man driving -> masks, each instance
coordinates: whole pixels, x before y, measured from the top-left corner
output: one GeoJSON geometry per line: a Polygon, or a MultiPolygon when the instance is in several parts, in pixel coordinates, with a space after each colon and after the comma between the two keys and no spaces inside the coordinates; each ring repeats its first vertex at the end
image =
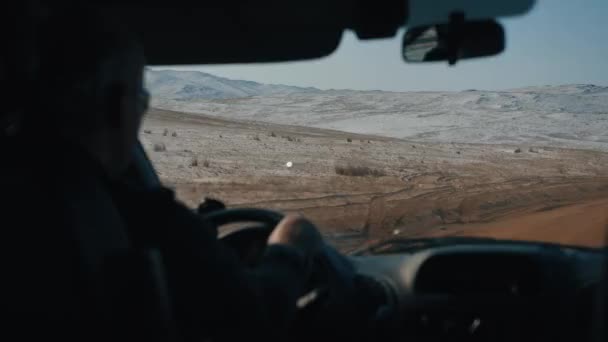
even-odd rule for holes
{"type": "MultiPolygon", "coordinates": [[[[22,134],[31,144],[38,144],[61,156],[55,165],[47,165],[57,170],[73,170],[94,175],[104,183],[127,228],[130,242],[135,246],[157,248],[161,251],[180,331],[183,336],[195,339],[206,337],[216,340],[231,340],[246,335],[280,339],[293,320],[297,299],[304,294],[311,262],[322,245],[321,235],[311,223],[299,216],[288,216],[273,230],[261,263],[254,269],[245,269],[231,250],[218,241],[215,229],[176,199],[172,190],[165,188],[155,190],[143,189],[124,183],[123,175],[130,165],[142,119],[147,107],[148,96],[143,87],[145,61],[142,48],[128,32],[89,12],[82,12],[75,16],[66,11],[53,14],[37,28],[36,47],[38,57],[38,77],[33,92],[35,96],[23,121],[22,134]]],[[[52,178],[53,172],[44,176],[52,178]]]]}

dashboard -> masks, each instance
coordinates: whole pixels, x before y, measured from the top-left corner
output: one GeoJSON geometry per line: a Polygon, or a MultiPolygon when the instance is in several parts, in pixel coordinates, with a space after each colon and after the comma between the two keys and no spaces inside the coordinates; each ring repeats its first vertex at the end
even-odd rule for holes
{"type": "MultiPolygon", "coordinates": [[[[606,249],[590,249],[542,243],[509,241],[492,239],[451,237],[446,238],[394,239],[371,245],[345,256],[328,244],[313,261],[312,274],[308,285],[311,290],[298,300],[298,309],[292,333],[297,340],[308,341],[323,336],[325,340],[354,341],[485,341],[552,341],[605,341],[607,322],[601,322],[606,316],[603,311],[608,292],[604,287],[606,249]]],[[[262,229],[237,230],[221,237],[222,241],[235,250],[245,265],[255,267],[261,260],[268,236],[280,217],[276,212],[245,208],[224,210],[204,217],[219,226],[234,222],[249,221],[265,223],[262,229]]]]}
{"type": "Polygon", "coordinates": [[[385,341],[397,340],[424,341],[582,341],[589,340],[597,285],[602,278],[603,266],[603,254],[598,250],[550,247],[532,244],[493,243],[489,244],[463,244],[436,246],[400,254],[363,256],[350,257],[358,274],[376,282],[385,295],[384,317],[377,321],[381,328],[376,329],[386,335],[377,337],[385,341]]]}

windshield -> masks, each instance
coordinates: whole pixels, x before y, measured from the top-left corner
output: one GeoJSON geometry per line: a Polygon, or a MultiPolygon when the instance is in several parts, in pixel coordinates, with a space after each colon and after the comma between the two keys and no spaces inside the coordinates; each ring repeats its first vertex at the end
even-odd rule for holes
{"type": "Polygon", "coordinates": [[[149,67],[145,81],[152,95],[152,106],[145,119],[140,138],[164,183],[175,189],[180,200],[195,208],[206,196],[221,200],[231,207],[263,207],[304,214],[320,228],[328,240],[344,252],[390,238],[471,237],[551,242],[582,246],[603,246],[608,222],[608,55],[603,18],[608,9],[603,1],[594,1],[596,8],[569,2],[540,2],[525,16],[502,20],[507,39],[505,52],[494,57],[460,61],[453,67],[444,62],[406,64],[400,55],[402,30],[393,39],[361,41],[347,31],[337,52],[325,59],[292,63],[255,65],[183,66],[149,67]]]}

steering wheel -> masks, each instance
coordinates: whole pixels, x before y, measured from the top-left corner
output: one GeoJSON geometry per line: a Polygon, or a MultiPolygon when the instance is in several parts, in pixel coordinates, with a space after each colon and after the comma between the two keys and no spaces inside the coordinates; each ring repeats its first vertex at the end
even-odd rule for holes
{"type": "MultiPolygon", "coordinates": [[[[306,287],[308,292],[298,302],[298,325],[296,325],[297,336],[315,336],[315,330],[311,330],[311,321],[332,322],[334,317],[345,317],[355,311],[353,298],[357,298],[356,293],[356,272],[349,259],[344,256],[328,244],[324,244],[320,254],[313,263],[313,270],[309,283],[306,287]],[[318,298],[304,304],[311,296],[318,298]]],[[[272,210],[249,208],[237,208],[233,209],[220,209],[206,214],[202,217],[219,228],[228,224],[252,222],[258,224],[218,235],[222,242],[226,244],[234,250],[246,266],[253,267],[258,264],[264,253],[268,238],[274,229],[285,216],[281,213],[272,210]]],[[[317,324],[318,332],[326,331],[332,327],[317,324]]]]}
{"type": "Polygon", "coordinates": [[[272,210],[252,208],[234,208],[214,211],[203,216],[203,218],[217,227],[219,232],[218,236],[221,241],[233,249],[241,261],[247,266],[253,267],[260,259],[266,246],[266,241],[274,229],[283,218],[284,214],[272,210]],[[250,226],[236,230],[223,233],[219,229],[221,226],[238,223],[246,223],[252,221],[255,225],[250,226]]]}
{"type": "MultiPolygon", "coordinates": [[[[266,244],[268,238],[274,229],[285,216],[281,213],[273,210],[253,208],[236,208],[232,209],[225,209],[214,211],[202,217],[207,220],[219,228],[223,225],[246,222],[254,222],[258,225],[248,227],[222,234],[218,234],[221,241],[230,246],[247,266],[255,266],[256,262],[262,257],[266,244]]],[[[324,273],[329,274],[328,279],[331,283],[350,286],[350,283],[355,274],[354,268],[348,259],[331,246],[324,244],[321,253],[317,259],[314,266],[323,269],[324,273]]]]}

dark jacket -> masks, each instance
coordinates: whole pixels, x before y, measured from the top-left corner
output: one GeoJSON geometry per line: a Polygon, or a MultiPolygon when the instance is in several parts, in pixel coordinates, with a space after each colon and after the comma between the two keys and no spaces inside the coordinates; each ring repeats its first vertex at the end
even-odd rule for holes
{"type": "Polygon", "coordinates": [[[297,299],[304,290],[305,276],[303,259],[295,249],[282,246],[273,246],[266,249],[262,264],[254,269],[248,269],[241,265],[235,253],[217,239],[215,227],[211,227],[196,214],[176,199],[173,191],[165,188],[153,191],[137,190],[123,186],[112,189],[118,206],[129,227],[131,241],[138,246],[159,248],[165,264],[179,322],[189,336],[209,335],[215,339],[238,339],[242,337],[256,337],[266,339],[281,338],[294,317],[297,299]]]}
{"type": "MultiPolygon", "coordinates": [[[[76,340],[92,340],[99,330],[86,325],[97,320],[87,318],[89,306],[95,304],[84,284],[96,283],[99,272],[86,272],[99,267],[110,251],[128,248],[155,247],[161,251],[179,329],[182,335],[196,339],[207,336],[220,340],[236,339],[243,336],[281,339],[295,313],[295,302],[303,290],[304,276],[304,263],[296,250],[286,247],[275,246],[267,249],[263,262],[255,271],[244,268],[230,249],[217,240],[214,230],[195,213],[176,200],[170,189],[147,191],[112,183],[104,175],[98,164],[76,147],[61,143],[43,143],[39,140],[13,146],[2,145],[2,202],[0,208],[3,238],[1,247],[3,255],[1,268],[3,272],[2,316],[11,318],[4,322],[26,340],[42,335],[45,339],[76,340]]],[[[10,329],[3,329],[3,333],[10,334],[10,329]]]]}

